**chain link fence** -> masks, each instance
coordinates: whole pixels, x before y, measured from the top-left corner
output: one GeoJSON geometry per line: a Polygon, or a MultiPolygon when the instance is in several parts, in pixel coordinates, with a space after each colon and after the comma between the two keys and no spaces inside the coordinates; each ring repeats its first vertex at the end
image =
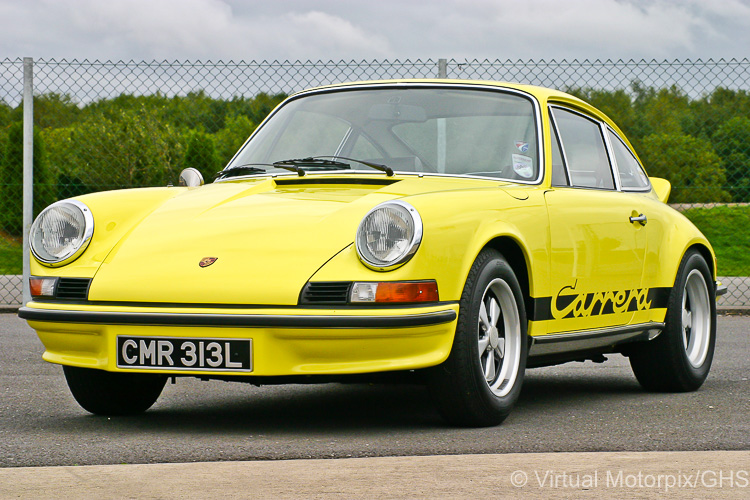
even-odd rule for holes
{"type": "MultiPolygon", "coordinates": [[[[431,59],[411,61],[268,62],[117,62],[49,60],[34,61],[34,213],[56,200],[94,191],[173,183],[184,167],[195,167],[210,181],[270,110],[288,94],[314,86],[345,81],[444,77],[462,79],[513,81],[561,89],[582,97],[604,111],[625,131],[651,175],[668,178],[674,185],[670,201],[705,232],[716,248],[722,280],[730,286],[730,293],[721,299],[725,305],[750,305],[750,180],[750,60],[708,61],[496,61],[431,59]]],[[[0,250],[0,303],[20,304],[22,259],[23,59],[0,60],[0,250]]]]}

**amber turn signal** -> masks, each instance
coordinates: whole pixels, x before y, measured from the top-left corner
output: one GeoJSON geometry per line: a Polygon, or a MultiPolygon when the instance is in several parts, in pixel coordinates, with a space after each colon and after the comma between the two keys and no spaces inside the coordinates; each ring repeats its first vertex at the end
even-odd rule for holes
{"type": "Polygon", "coordinates": [[[402,303],[435,302],[439,301],[439,296],[436,280],[427,280],[425,281],[393,282],[360,282],[354,283],[351,290],[350,301],[354,303],[402,303]]]}
{"type": "Polygon", "coordinates": [[[29,279],[30,293],[32,297],[53,297],[54,295],[57,278],[47,277],[39,277],[31,276],[29,279]]]}

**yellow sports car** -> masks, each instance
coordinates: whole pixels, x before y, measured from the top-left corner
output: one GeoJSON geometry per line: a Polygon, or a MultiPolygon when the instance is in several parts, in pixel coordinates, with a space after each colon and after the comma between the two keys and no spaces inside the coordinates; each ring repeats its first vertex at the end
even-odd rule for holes
{"type": "Polygon", "coordinates": [[[156,401],[168,377],[188,376],[265,384],[349,380],[390,372],[417,376],[430,387],[441,414],[452,424],[477,426],[496,425],[506,418],[518,398],[526,368],[578,360],[602,360],[607,352],[628,355],[637,380],[649,391],[687,391],[699,388],[710,370],[716,337],[716,296],[726,289],[716,282],[716,259],[708,240],[685,218],[665,204],[671,188],[666,180],[648,177],[626,138],[610,119],[586,103],[562,92],[531,86],[480,81],[408,80],[355,83],[313,89],[290,96],[268,116],[211,185],[193,168],[183,172],[178,186],[95,193],[58,202],[45,209],[31,226],[31,301],[19,310],[45,345],[44,360],[62,365],[71,393],[83,408],[95,414],[114,415],[145,411],[156,401]]]}

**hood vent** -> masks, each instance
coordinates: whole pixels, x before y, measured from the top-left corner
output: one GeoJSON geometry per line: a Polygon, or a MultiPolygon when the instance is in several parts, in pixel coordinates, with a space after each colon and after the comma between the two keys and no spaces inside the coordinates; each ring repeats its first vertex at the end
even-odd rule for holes
{"type": "Polygon", "coordinates": [[[394,179],[374,178],[352,178],[346,177],[342,178],[336,177],[325,177],[303,178],[298,178],[286,179],[276,178],[275,182],[277,186],[317,185],[363,185],[386,186],[400,181],[394,179]]]}

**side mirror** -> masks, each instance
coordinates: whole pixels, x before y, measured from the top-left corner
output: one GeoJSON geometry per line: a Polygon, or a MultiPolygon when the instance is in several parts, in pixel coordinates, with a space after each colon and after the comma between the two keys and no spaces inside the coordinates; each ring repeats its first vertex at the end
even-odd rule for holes
{"type": "Polygon", "coordinates": [[[202,174],[195,168],[190,167],[185,169],[180,173],[178,185],[186,187],[196,187],[200,186],[204,184],[204,180],[202,174]]]}

